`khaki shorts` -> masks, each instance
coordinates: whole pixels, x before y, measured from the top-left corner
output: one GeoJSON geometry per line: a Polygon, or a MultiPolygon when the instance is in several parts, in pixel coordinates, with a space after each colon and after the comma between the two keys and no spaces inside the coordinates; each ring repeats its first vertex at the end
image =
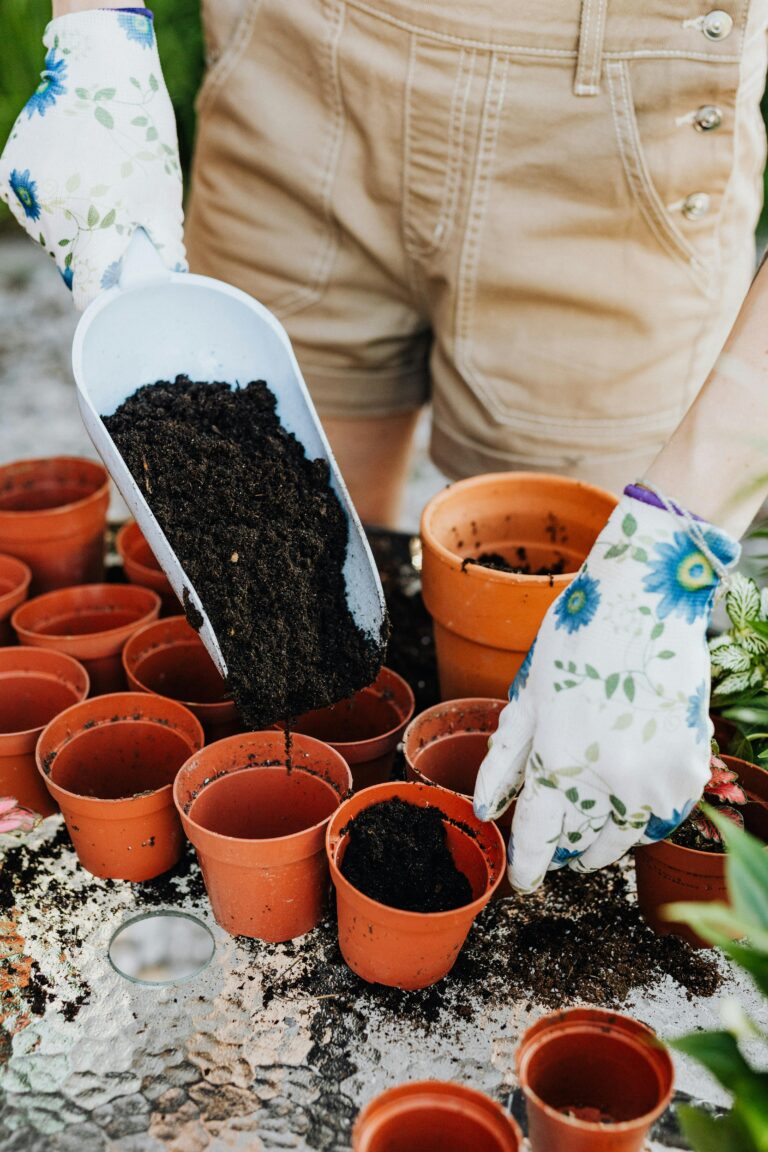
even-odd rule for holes
{"type": "Polygon", "coordinates": [[[433,459],[451,477],[502,469],[545,469],[617,487],[639,474],[672,431],[709,372],[751,279],[766,150],[759,103],[765,81],[768,1],[688,0],[445,0],[209,0],[204,6],[211,62],[199,99],[199,128],[187,238],[193,268],[242,286],[284,321],[321,415],[367,418],[409,411],[433,400],[433,459]]]}

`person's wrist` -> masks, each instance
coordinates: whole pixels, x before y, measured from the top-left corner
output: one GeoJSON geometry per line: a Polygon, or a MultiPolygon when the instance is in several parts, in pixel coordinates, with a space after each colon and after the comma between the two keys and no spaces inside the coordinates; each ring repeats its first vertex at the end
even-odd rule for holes
{"type": "Polygon", "coordinates": [[[129,6],[126,0],[52,0],[52,18],[76,13],[106,9],[120,9],[129,6]]]}

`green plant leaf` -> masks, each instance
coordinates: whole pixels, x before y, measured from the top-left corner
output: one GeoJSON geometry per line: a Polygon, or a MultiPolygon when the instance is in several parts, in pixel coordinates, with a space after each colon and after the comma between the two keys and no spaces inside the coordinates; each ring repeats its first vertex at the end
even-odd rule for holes
{"type": "Polygon", "coordinates": [[[66,247],[71,243],[70,239],[63,239],[58,242],[58,246],[62,247],[66,247]]]}
{"type": "Polygon", "coordinates": [[[577,802],[579,797],[578,789],[574,787],[570,787],[565,793],[566,798],[573,803],[577,802]]]}
{"type": "Polygon", "coordinates": [[[619,798],[611,794],[609,800],[612,806],[620,816],[625,816],[627,811],[626,806],[619,798]]]}
{"type": "Polygon", "coordinates": [[[137,126],[146,126],[148,123],[148,117],[144,116],[137,116],[131,120],[130,124],[137,126]]]}
{"type": "Polygon", "coordinates": [[[629,545],[627,542],[616,545],[613,545],[605,552],[604,559],[610,559],[619,557],[628,551],[629,545]]]}
{"type": "Polygon", "coordinates": [[[605,689],[606,697],[610,699],[618,686],[620,681],[620,677],[619,673],[612,673],[605,679],[605,689]]]}
{"type": "Polygon", "coordinates": [[[627,537],[634,535],[637,529],[637,521],[631,514],[627,514],[622,521],[622,531],[627,537]]]}
{"type": "Polygon", "coordinates": [[[94,99],[99,100],[109,100],[113,99],[116,93],[116,88],[104,88],[99,90],[95,94],[94,99]]]}
{"type": "Polygon", "coordinates": [[[599,758],[599,743],[594,742],[586,749],[585,756],[588,762],[595,763],[599,758]]]}
{"type": "Polygon", "coordinates": [[[734,908],[740,919],[752,928],[768,931],[768,864],[765,845],[759,840],[736,826],[713,809],[703,806],[707,816],[715,823],[726,845],[726,876],[729,895],[734,908]]]}
{"type": "Polygon", "coordinates": [[[157,140],[158,136],[157,130],[151,125],[147,130],[145,140],[150,142],[157,140]]]}
{"type": "Polygon", "coordinates": [[[643,605],[638,608],[638,612],[643,615],[651,615],[651,609],[647,605],[643,605]]]}
{"type": "Polygon", "coordinates": [[[585,664],[585,671],[587,676],[592,679],[600,679],[599,671],[589,664],[585,664]]]}
{"type": "Polygon", "coordinates": [[[157,92],[159,88],[159,84],[157,79],[154,74],[150,74],[148,79],[150,88],[155,92],[157,92]]]}
{"type": "Polygon", "coordinates": [[[665,627],[662,622],[657,622],[654,626],[651,632],[650,637],[651,640],[656,640],[663,634],[665,627]]]}
{"type": "Polygon", "coordinates": [[[657,659],[668,660],[674,658],[675,652],[671,650],[663,650],[657,654],[657,659]]]}
{"type": "Polygon", "coordinates": [[[626,676],[623,683],[623,690],[625,695],[630,703],[634,702],[635,694],[635,683],[632,676],[626,676]]]}
{"type": "Polygon", "coordinates": [[[706,1031],[691,1033],[671,1041],[671,1046],[695,1059],[712,1073],[723,1086],[730,1091],[734,1091],[739,1083],[749,1079],[754,1073],[744,1058],[733,1035],[726,1031],[706,1031]]]}
{"type": "Polygon", "coordinates": [[[587,811],[595,807],[596,801],[593,799],[588,799],[581,801],[580,807],[584,810],[587,811]]]}
{"type": "Polygon", "coordinates": [[[116,217],[116,209],[111,209],[102,219],[100,224],[100,228],[107,228],[111,226],[114,222],[116,217]]]}
{"type": "Polygon", "coordinates": [[[624,730],[630,726],[632,722],[632,713],[625,713],[618,717],[612,729],[619,731],[624,730]]]}
{"type": "Polygon", "coordinates": [[[714,1117],[703,1111],[687,1105],[680,1105],[677,1110],[681,1127],[687,1141],[696,1152],[732,1152],[737,1148],[742,1152],[755,1152],[743,1144],[743,1136],[737,1123],[730,1115],[714,1117]]]}
{"type": "Polygon", "coordinates": [[[95,108],[94,113],[96,119],[103,126],[108,129],[112,129],[114,126],[114,121],[112,116],[107,109],[100,105],[95,108]]]}
{"type": "Polygon", "coordinates": [[[651,740],[655,733],[657,728],[657,722],[655,718],[651,718],[645,724],[642,731],[642,738],[645,743],[651,740]]]}
{"type": "Polygon", "coordinates": [[[95,205],[91,205],[88,210],[87,219],[87,224],[89,228],[95,227],[99,220],[99,213],[95,205]]]}
{"type": "Polygon", "coordinates": [[[648,558],[647,552],[643,549],[638,547],[633,549],[632,554],[634,560],[640,563],[644,563],[647,562],[648,558]]]}
{"type": "Polygon", "coordinates": [[[82,100],[89,100],[89,94],[87,89],[81,87],[77,87],[75,91],[77,96],[82,100]]]}

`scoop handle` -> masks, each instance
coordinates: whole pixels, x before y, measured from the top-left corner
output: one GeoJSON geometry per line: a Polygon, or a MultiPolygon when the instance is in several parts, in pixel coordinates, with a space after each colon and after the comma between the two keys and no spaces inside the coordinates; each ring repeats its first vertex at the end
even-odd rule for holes
{"type": "Polygon", "coordinates": [[[164,264],[156,248],[143,227],[136,227],[124,256],[119,283],[120,290],[133,288],[147,282],[170,278],[172,273],[164,264]]]}

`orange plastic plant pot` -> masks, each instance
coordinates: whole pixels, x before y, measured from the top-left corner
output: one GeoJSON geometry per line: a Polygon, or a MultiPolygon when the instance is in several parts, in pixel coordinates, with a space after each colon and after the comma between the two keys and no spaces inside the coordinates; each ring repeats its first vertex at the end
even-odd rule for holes
{"type": "Polygon", "coordinates": [[[133,632],[159,616],[160,600],[156,593],[138,586],[111,584],[94,584],[56,590],[30,600],[20,606],[12,615],[12,624],[21,644],[64,652],[83,663],[88,670],[93,696],[124,689],[125,685],[121,656],[124,645],[133,632]]]}
{"type": "Polygon", "coordinates": [[[641,1152],[651,1125],[669,1107],[675,1074],[669,1053],[650,1029],[630,1018],[603,1010],[576,1008],[544,1016],[523,1035],[516,1055],[517,1073],[526,1101],[531,1152],[641,1152]]]}
{"type": "Polygon", "coordinates": [[[327,823],[353,785],[349,768],[339,753],[319,741],[297,733],[292,739],[290,769],[284,733],[275,730],[235,735],[207,747],[186,762],[174,785],[174,799],[187,836],[195,848],[216,921],[229,933],[275,942],[290,940],[309,931],[318,924],[326,907],[329,885],[324,843],[327,823]]]}
{"type": "Polygon", "coordinates": [[[109,477],[101,463],[74,457],[54,457],[19,461],[0,467],[0,550],[25,562],[32,571],[32,594],[36,595],[54,589],[104,579],[104,538],[109,496],[109,477]]]}
{"type": "Polygon", "coordinates": [[[172,785],[179,768],[203,745],[203,731],[198,719],[177,702],[143,693],[117,693],[92,698],[61,713],[42,732],[37,747],[37,766],[44,782],[61,809],[80,863],[86,870],[99,877],[138,882],[148,880],[168,870],[178,861],[183,845],[182,830],[173,804],[172,785]]]}
{"type": "Polygon", "coordinates": [[[67,655],[51,651],[13,647],[0,649],[0,795],[14,797],[23,805],[44,816],[54,813],[58,808],[36,769],[35,748],[41,731],[59,713],[84,699],[88,695],[89,681],[85,668],[67,655]]]}
{"type": "Polygon", "coordinates": [[[116,549],[122,561],[126,577],[131,583],[152,589],[161,597],[163,614],[175,614],[179,612],[179,602],[167,577],[160,566],[139,528],[135,521],[129,521],[119,531],[116,538],[116,549]]]}
{"type": "MultiPolygon", "coordinates": [[[[664,909],[667,904],[679,901],[700,903],[717,902],[729,903],[726,879],[726,854],[698,851],[666,840],[636,848],[634,855],[636,871],[638,904],[645,919],[655,931],[661,934],[674,933],[698,949],[711,946],[687,924],[667,920],[664,909]]],[[[743,810],[746,829],[768,843],[768,771],[737,758],[723,755],[723,760],[730,770],[736,771],[750,801],[743,810]]]]}
{"type": "Polygon", "coordinates": [[[374,1098],[360,1114],[353,1129],[353,1152],[423,1152],[428,1148],[444,1149],[448,1152],[515,1152],[522,1147],[522,1136],[516,1123],[504,1109],[489,1097],[474,1089],[453,1082],[423,1081],[396,1086],[374,1098]]]}
{"type": "Polygon", "coordinates": [[[345,802],[329,823],[326,844],[333,882],[336,888],[339,946],[348,966],[365,981],[416,990],[434,984],[450,971],[476,916],[488,902],[502,879],[506,854],[503,839],[495,824],[478,821],[468,800],[447,790],[412,782],[394,782],[377,785],[358,793],[345,802]],[[382,904],[359,891],[343,875],[340,868],[349,838],[347,828],[351,820],[368,806],[396,797],[421,807],[436,807],[444,814],[447,843],[457,868],[468,877],[473,896],[472,902],[451,911],[427,913],[405,911],[382,904]]]}
{"type": "Polygon", "coordinates": [[[177,700],[194,713],[203,724],[207,744],[244,730],[243,726],[225,683],[199,636],[183,616],[172,616],[146,624],[130,637],[122,651],[122,663],[130,690],[150,692],[177,700]]]}
{"type": "Polygon", "coordinates": [[[340,753],[351,767],[355,792],[390,779],[395,753],[406,726],[413,714],[415,703],[413,692],[405,680],[389,668],[383,667],[372,685],[330,707],[309,712],[292,721],[292,731],[322,740],[340,753]]]}
{"type": "Polygon", "coordinates": [[[444,700],[475,696],[504,698],[537,632],[548,607],[572,580],[617,503],[611,492],[562,477],[536,473],[516,472],[481,475],[450,485],[427,503],[421,519],[423,600],[433,619],[441,694],[444,700]],[[564,573],[552,576],[524,575],[494,570],[465,562],[484,553],[497,553],[514,564],[518,548],[525,548],[528,564],[534,569],[564,565],[564,573]]]}
{"type": "Polygon", "coordinates": [[[14,610],[27,598],[32,576],[31,571],[27,565],[14,557],[0,554],[0,646],[6,646],[12,643],[15,639],[10,622],[10,618],[14,610]]]}

